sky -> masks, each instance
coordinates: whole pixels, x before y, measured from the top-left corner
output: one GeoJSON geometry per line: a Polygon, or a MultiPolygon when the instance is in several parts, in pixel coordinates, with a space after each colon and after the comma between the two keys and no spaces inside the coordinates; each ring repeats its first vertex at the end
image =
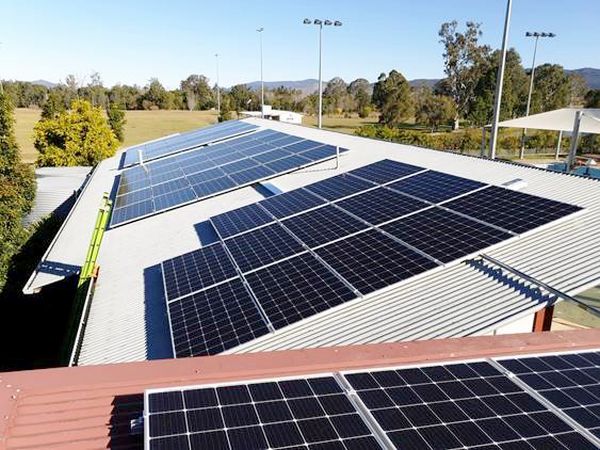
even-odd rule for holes
{"type": "MultiPolygon", "coordinates": [[[[441,78],[443,74],[442,48],[437,34],[441,23],[452,20],[480,22],[483,30],[482,42],[496,48],[501,46],[506,0],[369,0],[277,0],[166,1],[110,0],[0,0],[2,23],[0,30],[0,79],[63,81],[68,74],[73,74],[85,83],[91,73],[99,72],[106,87],[119,83],[144,85],[155,76],[169,89],[177,88],[181,80],[193,73],[205,74],[213,83],[216,79],[216,53],[219,53],[219,85],[228,86],[260,79],[259,27],[263,27],[264,81],[299,80],[318,77],[318,26],[301,24],[304,18],[338,19],[343,23],[342,27],[325,27],[323,31],[323,80],[338,76],[348,81],[362,77],[374,82],[380,73],[396,69],[409,78],[441,78]]],[[[569,69],[588,67],[600,68],[598,29],[600,22],[600,0],[514,0],[509,42],[521,55],[526,66],[531,64],[533,40],[524,37],[525,31],[549,31],[557,33],[557,38],[540,41],[537,61],[560,64],[569,69]]]]}

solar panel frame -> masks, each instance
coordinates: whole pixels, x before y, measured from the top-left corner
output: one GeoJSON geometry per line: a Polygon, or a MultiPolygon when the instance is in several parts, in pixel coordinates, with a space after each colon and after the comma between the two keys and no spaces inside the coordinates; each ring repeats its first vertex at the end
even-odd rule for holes
{"type": "Polygon", "coordinates": [[[230,383],[217,383],[161,389],[147,389],[144,393],[145,415],[144,441],[146,450],[162,448],[152,445],[153,441],[183,442],[183,449],[192,447],[238,449],[258,448],[281,449],[312,448],[339,448],[351,450],[383,448],[381,437],[375,434],[356,406],[347,396],[332,373],[321,373],[316,375],[281,377],[230,383]],[[153,416],[163,416],[167,421],[180,415],[185,414],[185,426],[180,435],[187,439],[179,441],[175,435],[164,437],[152,437],[150,430],[153,416]],[[208,438],[220,436],[224,438],[222,446],[218,446],[208,438]],[[156,410],[155,404],[165,408],[156,410]]]}
{"type": "MultiPolygon", "coordinates": [[[[113,217],[110,223],[111,227],[117,226],[196,201],[265,180],[274,176],[284,174],[323,161],[329,157],[319,160],[310,160],[292,153],[289,157],[278,159],[269,163],[263,164],[251,157],[234,152],[224,157],[229,163],[219,167],[212,167],[204,162],[203,158],[207,158],[215,165],[216,155],[235,144],[236,139],[215,145],[203,150],[196,164],[169,167],[168,172],[154,171],[152,161],[145,168],[135,167],[123,171],[118,185],[119,202],[120,208],[115,208],[113,217]],[[163,195],[154,202],[144,204],[144,208],[131,208],[118,210],[130,206],[125,203],[129,197],[124,197],[136,190],[142,190],[149,188],[157,192],[156,196],[163,195]],[[190,167],[201,168],[200,172],[191,172],[190,167]],[[217,177],[222,171],[224,176],[217,177]],[[138,216],[138,212],[145,213],[138,216]],[[177,184],[177,190],[173,185],[177,184]]],[[[260,150],[256,155],[272,152],[279,145],[296,145],[303,142],[303,138],[281,133],[268,133],[267,135],[278,139],[274,145],[259,140],[264,138],[260,131],[251,136],[260,150]]],[[[183,157],[185,162],[190,160],[189,154],[184,153],[170,157],[174,162],[183,157]]],[[[248,140],[242,144],[244,148],[252,148],[254,141],[248,140]]],[[[164,167],[164,160],[157,161],[164,167]]]]}
{"type": "Polygon", "coordinates": [[[125,153],[125,158],[122,167],[130,167],[139,164],[138,150],[142,150],[142,153],[148,153],[143,156],[145,162],[154,160],[176,154],[214,142],[235,137],[247,133],[258,130],[258,126],[239,121],[234,123],[215,124],[214,126],[205,127],[162,139],[134,146],[127,149],[125,153]],[[157,150],[162,147],[172,147],[163,151],[157,150]]]}
{"type": "Polygon", "coordinates": [[[429,271],[438,267],[438,263],[432,260],[374,229],[368,230],[317,248],[314,252],[360,293],[364,295],[387,288],[400,282],[429,271]]]}
{"type": "Polygon", "coordinates": [[[244,275],[245,279],[262,309],[275,329],[279,329],[308,317],[355,299],[357,295],[335,274],[310,253],[301,253],[293,257],[244,275]]]}
{"type": "Polygon", "coordinates": [[[238,277],[173,300],[167,303],[167,315],[171,332],[171,341],[174,358],[214,355],[236,347],[270,332],[270,325],[243,281],[238,277]]]}
{"type": "Polygon", "coordinates": [[[520,192],[496,186],[491,186],[443,204],[444,207],[490,224],[518,234],[522,234],[565,218],[583,210],[581,207],[520,192]]]}
{"type": "Polygon", "coordinates": [[[221,238],[225,239],[236,235],[259,227],[271,223],[275,220],[268,212],[257,203],[255,203],[226,212],[210,218],[211,222],[221,238]]]}
{"type": "Polygon", "coordinates": [[[438,207],[433,207],[418,212],[407,217],[400,218],[381,226],[382,230],[398,239],[445,264],[464,259],[471,255],[487,250],[498,244],[507,242],[515,237],[511,234],[483,224],[438,207]]]}
{"type": "Polygon", "coordinates": [[[272,215],[279,219],[285,218],[300,212],[304,212],[315,207],[324,205],[327,202],[304,188],[299,188],[294,190],[272,196],[265,199],[257,203],[272,215]]]}
{"type": "Polygon", "coordinates": [[[377,185],[373,183],[354,176],[347,173],[344,173],[339,175],[322,180],[305,187],[305,189],[329,201],[334,201],[377,187],[377,185]]]}
{"type": "Polygon", "coordinates": [[[413,177],[401,179],[388,185],[389,188],[399,192],[419,198],[425,201],[437,204],[442,203],[456,197],[484,188],[489,185],[477,181],[437,171],[429,170],[422,173],[415,174],[413,177]]]}
{"type": "Polygon", "coordinates": [[[428,170],[422,167],[408,164],[389,159],[385,159],[353,170],[347,173],[381,185],[412,175],[428,170]]]}

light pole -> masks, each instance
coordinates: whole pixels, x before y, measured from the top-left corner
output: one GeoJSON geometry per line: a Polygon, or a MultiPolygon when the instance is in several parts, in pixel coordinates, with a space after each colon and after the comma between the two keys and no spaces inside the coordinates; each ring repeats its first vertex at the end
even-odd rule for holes
{"type": "Polygon", "coordinates": [[[337,27],[342,26],[342,22],[337,20],[333,21],[329,20],[314,19],[312,22],[310,19],[304,19],[302,24],[309,25],[313,24],[319,26],[319,85],[318,124],[318,128],[322,128],[322,34],[323,26],[330,26],[332,25],[337,27]]]}
{"type": "Polygon", "coordinates": [[[220,98],[219,77],[219,54],[217,53],[215,54],[216,62],[216,80],[217,100],[217,110],[220,115],[220,98]]]}
{"type": "Polygon", "coordinates": [[[261,118],[264,118],[264,90],[263,67],[263,51],[262,34],[265,28],[261,27],[256,30],[259,34],[260,38],[260,66],[261,88],[261,118]]]}
{"type": "MultiPolygon", "coordinates": [[[[526,32],[525,37],[534,37],[535,39],[534,50],[531,70],[530,79],[529,89],[525,115],[528,116],[530,112],[530,106],[533,88],[535,71],[535,65],[538,42],[540,37],[545,38],[552,38],[556,36],[554,33],[538,32],[526,32]]],[[[527,129],[523,130],[520,153],[520,160],[524,157],[525,142],[525,138],[527,133],[527,129]]]]}
{"type": "Polygon", "coordinates": [[[502,45],[500,66],[498,72],[495,97],[493,118],[490,141],[490,158],[495,160],[496,154],[496,147],[498,135],[498,126],[502,94],[504,73],[506,57],[506,51],[508,42],[508,38],[512,6],[512,0],[507,0],[507,4],[504,28],[502,45]]]}

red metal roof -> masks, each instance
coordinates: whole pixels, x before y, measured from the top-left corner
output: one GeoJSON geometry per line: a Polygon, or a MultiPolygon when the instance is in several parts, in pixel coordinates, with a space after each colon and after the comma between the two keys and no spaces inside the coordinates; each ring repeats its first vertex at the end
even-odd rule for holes
{"type": "Polygon", "coordinates": [[[600,330],[575,331],[509,335],[328,348],[266,353],[258,353],[94,366],[0,373],[0,449],[99,449],[103,448],[130,449],[143,447],[142,436],[131,436],[129,421],[143,415],[143,390],[150,388],[240,380],[405,364],[541,352],[595,348],[600,346],[600,330]]]}

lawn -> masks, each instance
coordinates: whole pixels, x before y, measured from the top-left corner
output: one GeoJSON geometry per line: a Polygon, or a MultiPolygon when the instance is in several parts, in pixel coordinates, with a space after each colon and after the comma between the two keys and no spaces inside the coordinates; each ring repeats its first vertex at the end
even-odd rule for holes
{"type": "MultiPolygon", "coordinates": [[[[378,122],[378,116],[373,114],[367,118],[361,118],[356,115],[349,117],[331,116],[323,115],[323,128],[339,132],[351,134],[358,128],[365,125],[374,124],[378,122]]],[[[303,117],[303,125],[317,127],[317,116],[307,116],[309,115],[303,117]]]]}
{"type": "MultiPolygon", "coordinates": [[[[217,122],[217,113],[213,111],[126,111],[125,139],[124,146],[129,146],[174,133],[202,127],[217,122]]],[[[16,119],[16,135],[23,158],[27,162],[34,162],[36,158],[36,151],[33,145],[33,127],[40,117],[40,110],[34,109],[17,109],[15,113],[16,119]]]]}

